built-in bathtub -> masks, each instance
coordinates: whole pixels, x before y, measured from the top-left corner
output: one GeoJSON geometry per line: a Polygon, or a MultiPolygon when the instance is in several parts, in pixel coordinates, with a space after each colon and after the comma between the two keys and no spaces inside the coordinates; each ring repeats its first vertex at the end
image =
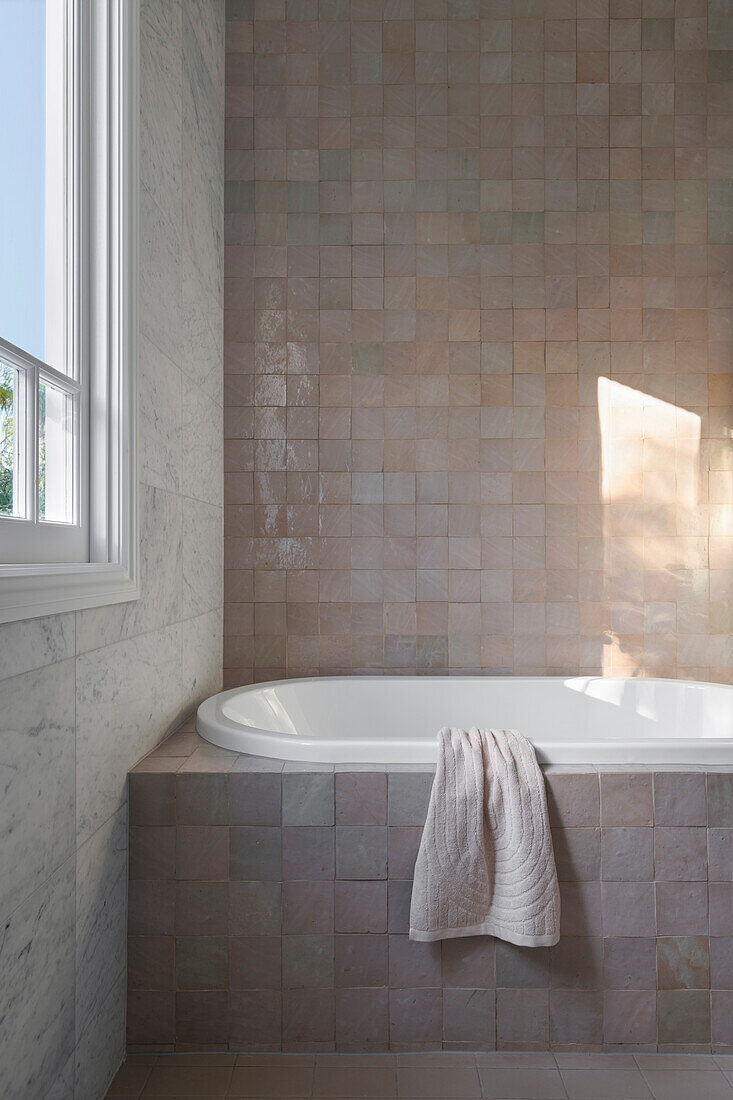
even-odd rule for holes
{"type": "Polygon", "coordinates": [[[434,763],[437,731],[441,726],[515,728],[531,740],[543,764],[637,765],[642,764],[733,765],[733,686],[675,680],[584,677],[361,677],[347,676],[269,682],[223,692],[205,701],[198,710],[197,728],[201,737],[224,749],[282,760],[340,763],[434,763]]]}
{"type": "Polygon", "coordinates": [[[482,1049],[733,1054],[733,768],[731,764],[732,689],[703,684],[583,679],[348,679],[269,684],[216,696],[202,707],[198,729],[227,748],[208,745],[188,722],[130,773],[130,857],[127,1027],[129,1050],[341,1051],[346,1052],[482,1049]],[[549,814],[561,894],[561,939],[553,948],[521,948],[486,936],[418,944],[408,940],[411,879],[433,780],[435,732],[442,723],[515,725],[530,735],[544,760],[549,814]]]}

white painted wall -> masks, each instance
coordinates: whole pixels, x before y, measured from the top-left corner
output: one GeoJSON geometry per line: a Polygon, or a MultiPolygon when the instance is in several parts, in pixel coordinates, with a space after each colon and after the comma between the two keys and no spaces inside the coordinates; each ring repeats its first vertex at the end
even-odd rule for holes
{"type": "Polygon", "coordinates": [[[124,1050],[127,817],[127,769],[221,683],[222,593],[222,380],[224,0],[142,0],[141,22],[139,451],[142,597],[134,603],[0,626],[0,1091],[5,1100],[95,1100],[102,1097],[124,1050]]]}

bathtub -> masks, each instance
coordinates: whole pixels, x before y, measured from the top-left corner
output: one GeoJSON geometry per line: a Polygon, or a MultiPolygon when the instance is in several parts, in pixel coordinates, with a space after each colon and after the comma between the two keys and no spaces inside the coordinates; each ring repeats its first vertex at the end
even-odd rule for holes
{"type": "Polygon", "coordinates": [[[201,703],[197,717],[198,734],[214,745],[237,752],[299,762],[390,764],[435,762],[437,732],[442,726],[516,728],[531,740],[542,763],[609,765],[733,765],[733,686],[676,680],[579,677],[346,676],[296,679],[263,683],[222,692],[201,703]]]}

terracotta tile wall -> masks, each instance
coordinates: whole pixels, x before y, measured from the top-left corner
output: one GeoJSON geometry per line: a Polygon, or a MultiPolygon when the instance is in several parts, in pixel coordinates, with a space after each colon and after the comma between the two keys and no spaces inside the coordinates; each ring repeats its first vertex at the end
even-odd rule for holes
{"type": "Polygon", "coordinates": [[[586,0],[229,0],[227,29],[226,534],[225,676],[229,685],[274,677],[355,670],[634,673],[733,680],[733,62],[733,19],[722,0],[586,0]]]}

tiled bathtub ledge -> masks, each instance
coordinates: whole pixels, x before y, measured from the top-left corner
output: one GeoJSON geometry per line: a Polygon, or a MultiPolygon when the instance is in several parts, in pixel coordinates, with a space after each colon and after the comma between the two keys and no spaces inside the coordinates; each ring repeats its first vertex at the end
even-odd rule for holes
{"type": "Polygon", "coordinates": [[[300,765],[238,755],[213,748],[184,726],[130,774],[129,1049],[223,1049],[277,1051],[352,1051],[463,1049],[712,1052],[733,1051],[733,770],[551,767],[546,776],[563,908],[561,941],[553,950],[518,948],[486,938],[413,945],[407,938],[411,876],[433,776],[425,767],[300,765]]]}

